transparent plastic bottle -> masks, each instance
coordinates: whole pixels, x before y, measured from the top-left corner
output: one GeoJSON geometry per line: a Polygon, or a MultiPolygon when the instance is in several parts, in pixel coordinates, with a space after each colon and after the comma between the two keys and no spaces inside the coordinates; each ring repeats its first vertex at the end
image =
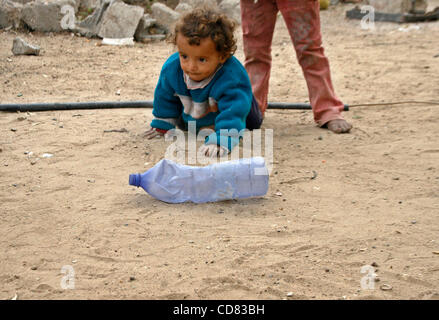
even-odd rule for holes
{"type": "Polygon", "coordinates": [[[203,167],[190,166],[179,164],[167,159],[163,159],[150,169],[143,173],[130,174],[129,179],[129,184],[134,186],[141,187],[152,196],[162,201],[170,203],[180,203],[189,201],[197,203],[212,202],[224,200],[262,196],[267,193],[269,176],[264,158],[260,157],[254,157],[217,163],[203,167]]]}

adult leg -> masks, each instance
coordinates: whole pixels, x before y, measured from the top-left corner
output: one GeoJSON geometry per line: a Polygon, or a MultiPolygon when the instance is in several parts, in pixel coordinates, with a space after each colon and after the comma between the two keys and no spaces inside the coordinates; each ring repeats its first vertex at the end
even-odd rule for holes
{"type": "Polygon", "coordinates": [[[245,58],[244,65],[249,75],[252,86],[253,93],[263,115],[267,107],[267,99],[269,87],[269,81],[271,66],[271,46],[276,20],[278,10],[274,0],[260,0],[256,2],[253,0],[240,0],[241,11],[243,38],[243,43],[245,58]]]}
{"type": "Polygon", "coordinates": [[[319,2],[316,0],[278,0],[278,6],[284,18],[291,38],[294,45],[298,61],[301,66],[307,84],[310,101],[314,115],[314,119],[321,127],[326,126],[333,131],[338,133],[350,131],[351,126],[342,117],[341,112],[344,107],[343,103],[339,100],[335,93],[332,83],[330,72],[329,62],[324,53],[321,36],[319,2]],[[337,127],[328,127],[332,124],[337,127]]]}

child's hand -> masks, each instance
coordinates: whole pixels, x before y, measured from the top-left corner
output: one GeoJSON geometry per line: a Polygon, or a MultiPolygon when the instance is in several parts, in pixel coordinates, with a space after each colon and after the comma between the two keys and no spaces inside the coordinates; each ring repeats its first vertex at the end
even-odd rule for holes
{"type": "Polygon", "coordinates": [[[208,145],[204,145],[200,147],[199,152],[203,155],[207,157],[213,158],[214,157],[220,157],[228,153],[228,149],[214,144],[210,144],[208,145]]]}
{"type": "Polygon", "coordinates": [[[146,138],[148,139],[152,139],[152,138],[164,136],[164,134],[168,131],[155,128],[150,128],[145,134],[146,138]]]}

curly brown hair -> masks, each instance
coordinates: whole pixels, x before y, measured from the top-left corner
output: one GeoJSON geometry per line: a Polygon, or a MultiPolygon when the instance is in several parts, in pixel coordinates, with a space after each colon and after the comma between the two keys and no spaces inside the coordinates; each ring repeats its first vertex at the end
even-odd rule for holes
{"type": "Polygon", "coordinates": [[[225,15],[218,12],[211,8],[205,7],[201,8],[198,8],[184,14],[176,23],[171,41],[175,46],[178,34],[180,34],[187,38],[190,45],[199,45],[201,40],[210,37],[214,43],[217,51],[224,57],[228,58],[234,54],[237,48],[236,41],[234,33],[237,23],[225,15]]]}

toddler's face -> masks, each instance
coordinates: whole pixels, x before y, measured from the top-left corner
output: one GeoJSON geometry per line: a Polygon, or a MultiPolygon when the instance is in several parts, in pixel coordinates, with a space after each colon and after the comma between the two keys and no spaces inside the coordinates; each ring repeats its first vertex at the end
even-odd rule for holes
{"type": "Polygon", "coordinates": [[[194,81],[200,81],[207,78],[215,72],[219,64],[223,64],[226,59],[216,50],[215,45],[211,38],[205,38],[200,41],[200,45],[190,45],[187,38],[179,34],[178,33],[176,40],[177,47],[179,52],[181,66],[184,72],[194,81]]]}

